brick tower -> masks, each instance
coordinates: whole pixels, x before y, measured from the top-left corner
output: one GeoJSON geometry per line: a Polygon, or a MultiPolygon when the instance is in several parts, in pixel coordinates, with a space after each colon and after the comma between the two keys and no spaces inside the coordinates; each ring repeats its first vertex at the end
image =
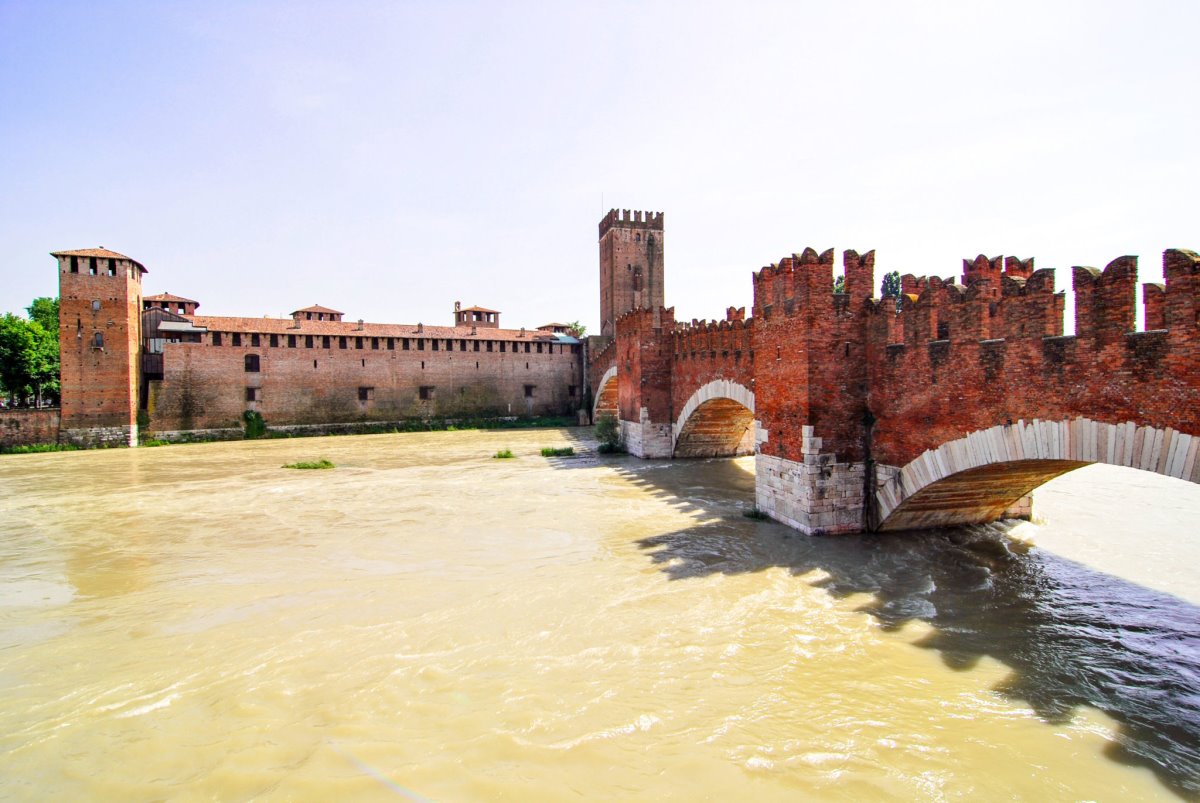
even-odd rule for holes
{"type": "Polygon", "coordinates": [[[60,440],[85,445],[108,444],[136,445],[142,296],[141,279],[146,269],[135,260],[103,248],[52,252],[58,263],[60,286],[60,311],[61,399],[60,440]]]}
{"type": "Polygon", "coordinates": [[[615,320],[623,314],[637,308],[658,309],[664,305],[664,264],[663,213],[658,213],[612,209],[599,223],[601,336],[615,336],[615,320]]]}

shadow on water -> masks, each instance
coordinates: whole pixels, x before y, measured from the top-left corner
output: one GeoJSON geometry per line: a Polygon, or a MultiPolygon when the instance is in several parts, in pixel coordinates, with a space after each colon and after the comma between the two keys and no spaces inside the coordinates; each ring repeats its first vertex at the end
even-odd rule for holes
{"type": "Polygon", "coordinates": [[[718,573],[739,574],[781,567],[801,576],[818,569],[824,579],[816,584],[837,598],[866,593],[874,599],[860,609],[892,632],[912,621],[924,621],[934,628],[917,646],[938,650],[947,667],[968,671],[987,655],[1011,668],[1010,678],[995,692],[1028,705],[1047,723],[1065,723],[1079,706],[1093,706],[1119,723],[1117,737],[1104,752],[1113,761],[1150,769],[1169,790],[1184,798],[1200,800],[1200,608],[1170,595],[1154,591],[1010,539],[1004,525],[880,535],[805,537],[776,523],[749,519],[742,515],[753,508],[754,476],[731,460],[649,461],[619,458],[608,463],[632,483],[671,504],[706,517],[700,525],[639,541],[639,545],[672,581],[718,573]]]}

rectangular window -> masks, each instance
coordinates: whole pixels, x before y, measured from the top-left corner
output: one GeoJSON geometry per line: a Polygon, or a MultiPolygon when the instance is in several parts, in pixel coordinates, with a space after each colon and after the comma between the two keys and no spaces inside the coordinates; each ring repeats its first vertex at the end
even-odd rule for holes
{"type": "Polygon", "coordinates": [[[476,352],[480,351],[480,342],[476,340],[477,341],[473,341],[473,350],[476,352]]]}
{"type": "Polygon", "coordinates": [[[499,344],[499,351],[503,354],[506,350],[506,344],[504,341],[500,341],[499,344]]]}
{"type": "Polygon", "coordinates": [[[89,275],[98,275],[97,262],[96,257],[89,257],[89,275]]]}
{"type": "Polygon", "coordinates": [[[343,349],[343,350],[347,348],[347,338],[344,336],[339,336],[339,349],[343,349]]]}
{"type": "Polygon", "coordinates": [[[374,397],[374,387],[358,387],[358,399],[363,402],[372,400],[374,397]]]}
{"type": "Polygon", "coordinates": [[[372,337],[371,342],[371,346],[372,350],[379,350],[379,337],[372,337]]]}
{"type": "Polygon", "coordinates": [[[424,339],[419,337],[416,341],[417,345],[417,350],[424,350],[424,339]]]}
{"type": "Polygon", "coordinates": [[[419,391],[419,396],[420,400],[425,401],[432,400],[434,397],[435,386],[420,386],[419,391]]]}
{"type": "Polygon", "coordinates": [[[250,337],[251,347],[260,347],[261,343],[260,339],[260,335],[256,333],[252,333],[250,337]]]}
{"type": "Polygon", "coordinates": [[[305,347],[311,349],[314,345],[314,339],[313,335],[305,335],[305,347]]]}
{"type": "Polygon", "coordinates": [[[260,401],[260,389],[253,387],[245,387],[245,400],[248,402],[260,401]]]}
{"type": "Polygon", "coordinates": [[[104,337],[102,332],[95,332],[93,338],[92,347],[99,349],[103,349],[104,345],[104,337]]]}
{"type": "Polygon", "coordinates": [[[526,353],[530,353],[530,345],[528,342],[524,344],[524,352],[526,353]]]}
{"type": "Polygon", "coordinates": [[[322,337],[322,347],[325,349],[331,349],[331,337],[327,335],[322,337]]]}
{"type": "Polygon", "coordinates": [[[486,341],[486,351],[488,352],[492,352],[493,350],[493,341],[488,340],[490,341],[486,341]]]}
{"type": "Polygon", "coordinates": [[[525,398],[533,398],[534,394],[535,386],[533,385],[524,385],[524,394],[525,398]]]}
{"type": "Polygon", "coordinates": [[[407,338],[402,338],[402,350],[410,350],[410,340],[407,338]]]}
{"type": "Polygon", "coordinates": [[[97,312],[101,310],[101,302],[98,300],[93,300],[91,303],[91,307],[93,312],[97,312]]]}
{"type": "Polygon", "coordinates": [[[431,347],[432,351],[439,351],[439,341],[435,339],[431,339],[431,347]]]}
{"type": "Polygon", "coordinates": [[[232,346],[239,347],[241,346],[241,334],[236,332],[231,334],[231,342],[232,346]]]}
{"type": "Polygon", "coordinates": [[[467,349],[465,340],[459,340],[459,348],[460,352],[465,352],[467,349]]]}
{"type": "Polygon", "coordinates": [[[79,273],[78,256],[70,256],[70,273],[79,273]]]}
{"type": "Polygon", "coordinates": [[[394,350],[395,344],[395,339],[391,337],[387,337],[387,350],[394,350]]]}
{"type": "Polygon", "coordinates": [[[117,265],[116,260],[112,259],[108,259],[107,276],[115,277],[117,274],[117,265]]]}
{"type": "Polygon", "coordinates": [[[269,345],[273,348],[278,347],[279,343],[278,334],[269,334],[269,345]]]}
{"type": "Polygon", "coordinates": [[[361,350],[363,347],[363,337],[356,337],[356,343],[355,348],[361,350]]]}
{"type": "Polygon", "coordinates": [[[539,354],[543,352],[543,346],[541,343],[537,343],[536,346],[536,350],[539,354]]]}
{"type": "Polygon", "coordinates": [[[222,346],[222,333],[215,331],[211,333],[211,342],[213,346],[222,346]]]}
{"type": "Polygon", "coordinates": [[[290,333],[287,337],[287,342],[288,348],[295,348],[297,345],[296,336],[290,333]]]}

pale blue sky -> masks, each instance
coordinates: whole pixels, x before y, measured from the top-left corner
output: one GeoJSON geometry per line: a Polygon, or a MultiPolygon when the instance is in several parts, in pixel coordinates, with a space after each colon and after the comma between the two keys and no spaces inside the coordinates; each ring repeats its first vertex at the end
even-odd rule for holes
{"type": "Polygon", "coordinates": [[[0,310],[19,311],[33,296],[57,293],[52,250],[104,245],[142,261],[149,269],[146,293],[168,291],[198,299],[207,314],[279,315],[317,301],[370,321],[448,323],[454,300],[501,309],[511,327],[580,318],[595,332],[598,321],[596,224],[607,206],[666,212],[667,299],[680,318],[713,317],[751,300],[750,271],[803,247],[878,250],[877,269],[954,276],[975,253],[1033,255],[1067,287],[1070,267],[1138,253],[1144,280],[1158,280],[1164,247],[1200,248],[1198,110],[1200,3],[965,3],[359,3],[0,2],[0,310]]]}

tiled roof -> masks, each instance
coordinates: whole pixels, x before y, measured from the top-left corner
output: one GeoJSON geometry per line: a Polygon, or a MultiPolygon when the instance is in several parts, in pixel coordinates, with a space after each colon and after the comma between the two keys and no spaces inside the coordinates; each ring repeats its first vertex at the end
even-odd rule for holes
{"type": "Polygon", "coordinates": [[[314,305],[309,307],[296,310],[291,314],[295,315],[297,313],[305,313],[309,312],[314,313],[336,314],[340,315],[345,314],[339,311],[319,305],[314,305]]]}
{"type": "Polygon", "coordinates": [[[143,301],[163,301],[180,303],[199,304],[196,301],[168,293],[162,293],[160,294],[143,296],[143,301]]]}
{"type": "Polygon", "coordinates": [[[565,329],[569,328],[569,324],[554,322],[548,323],[538,327],[541,330],[557,328],[561,328],[565,329]]]}
{"type": "Polygon", "coordinates": [[[101,247],[102,248],[70,250],[53,252],[49,255],[57,257],[61,256],[94,257],[109,259],[114,259],[127,260],[132,262],[140,268],[143,273],[148,272],[143,265],[130,257],[121,254],[101,247]]]}
{"type": "Polygon", "coordinates": [[[424,325],[422,331],[417,331],[417,324],[389,324],[363,323],[361,331],[357,322],[301,320],[298,325],[292,318],[255,318],[212,316],[195,316],[191,319],[196,326],[202,326],[214,331],[243,333],[383,337],[495,340],[508,340],[534,342],[560,342],[553,334],[536,330],[526,330],[523,336],[520,329],[479,328],[473,336],[470,326],[453,327],[424,325]]]}
{"type": "Polygon", "coordinates": [[[500,314],[500,311],[482,307],[476,306],[470,307],[465,307],[455,311],[467,312],[471,311],[476,312],[493,313],[500,314]]]}

